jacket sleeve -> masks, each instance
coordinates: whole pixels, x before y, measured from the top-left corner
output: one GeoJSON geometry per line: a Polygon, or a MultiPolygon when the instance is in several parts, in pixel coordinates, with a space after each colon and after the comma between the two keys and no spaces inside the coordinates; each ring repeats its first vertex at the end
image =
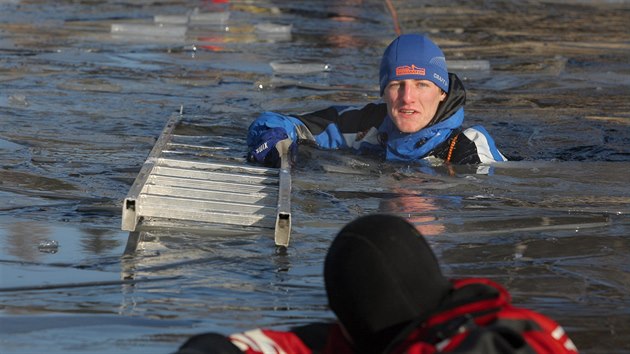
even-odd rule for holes
{"type": "Polygon", "coordinates": [[[315,323],[299,327],[293,328],[289,331],[276,331],[265,329],[257,329],[229,336],[229,340],[244,353],[249,354],[283,353],[290,354],[309,354],[322,352],[326,345],[333,326],[331,323],[315,323]]]}
{"type": "Polygon", "coordinates": [[[273,331],[264,329],[256,329],[245,332],[226,336],[216,333],[207,333],[196,335],[188,339],[178,350],[175,354],[262,354],[275,353],[298,354],[311,354],[315,350],[319,351],[325,344],[326,336],[318,339],[323,343],[315,342],[317,335],[308,334],[303,329],[302,333],[273,331]],[[310,348],[306,343],[316,344],[314,348],[310,348]],[[305,342],[302,338],[307,337],[305,342]]]}
{"type": "Polygon", "coordinates": [[[351,146],[358,133],[364,132],[373,127],[378,127],[386,115],[386,109],[384,104],[369,104],[361,108],[342,106],[335,106],[311,113],[293,116],[270,112],[264,112],[251,124],[248,130],[247,145],[252,148],[261,144],[260,137],[267,129],[280,128],[284,129],[292,140],[312,144],[324,149],[337,149],[351,146]]]}

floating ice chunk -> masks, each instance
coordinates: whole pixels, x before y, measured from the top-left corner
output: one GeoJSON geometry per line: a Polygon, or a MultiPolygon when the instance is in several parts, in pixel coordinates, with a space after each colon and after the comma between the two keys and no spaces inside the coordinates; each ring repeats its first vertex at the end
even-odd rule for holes
{"type": "Polygon", "coordinates": [[[198,11],[194,11],[189,18],[189,22],[192,24],[224,24],[228,21],[230,16],[230,12],[213,12],[199,13],[198,11]]]}
{"type": "Polygon", "coordinates": [[[189,20],[189,16],[187,15],[157,15],[155,16],[154,17],[154,22],[160,24],[181,25],[187,25],[189,20]]]}
{"type": "Polygon", "coordinates": [[[311,62],[288,62],[274,61],[269,63],[275,73],[294,74],[306,74],[311,73],[331,71],[331,66],[325,63],[311,62]]]}
{"type": "Polygon", "coordinates": [[[29,106],[28,100],[27,99],[25,95],[20,94],[16,94],[14,95],[10,95],[8,98],[8,103],[13,106],[21,106],[25,107],[29,106]]]}
{"type": "Polygon", "coordinates": [[[154,15],[154,23],[158,24],[179,25],[217,25],[215,24],[223,25],[229,20],[230,14],[228,11],[218,12],[200,12],[197,9],[185,15],[154,15]]]}
{"type": "Polygon", "coordinates": [[[449,70],[454,71],[460,70],[461,71],[483,71],[490,70],[490,64],[488,60],[447,60],[447,66],[449,70]]]}
{"type": "Polygon", "coordinates": [[[187,28],[185,26],[165,25],[159,25],[151,24],[153,25],[137,24],[111,24],[111,33],[118,35],[140,36],[147,37],[176,38],[185,37],[187,28]]]}
{"type": "Polygon", "coordinates": [[[274,34],[282,34],[291,33],[292,29],[292,24],[286,25],[277,24],[273,23],[265,22],[267,23],[260,23],[255,25],[254,28],[257,33],[274,34]]]}
{"type": "Polygon", "coordinates": [[[0,138],[0,150],[11,151],[15,152],[13,151],[19,150],[25,148],[25,146],[17,144],[7,140],[0,138]]]}
{"type": "Polygon", "coordinates": [[[272,23],[261,23],[254,26],[254,31],[256,35],[259,39],[276,42],[277,41],[290,41],[292,37],[291,32],[293,27],[291,24],[287,25],[276,24],[272,23]]]}
{"type": "Polygon", "coordinates": [[[53,253],[53,254],[58,252],[59,245],[58,241],[52,240],[42,240],[38,245],[38,249],[40,252],[47,253],[53,253]]]}
{"type": "Polygon", "coordinates": [[[379,93],[379,87],[375,85],[371,87],[367,87],[344,85],[332,85],[311,83],[299,80],[295,80],[280,78],[274,76],[269,79],[264,79],[258,80],[254,83],[254,87],[258,90],[264,90],[294,87],[304,89],[323,91],[338,91],[359,92],[365,94],[370,92],[375,93],[379,93]]]}

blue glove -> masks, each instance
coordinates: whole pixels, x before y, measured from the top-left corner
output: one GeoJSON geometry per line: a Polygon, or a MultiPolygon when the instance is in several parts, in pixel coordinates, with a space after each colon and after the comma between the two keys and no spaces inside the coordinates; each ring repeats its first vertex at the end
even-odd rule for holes
{"type": "MultiPolygon", "coordinates": [[[[276,148],[276,144],[280,141],[289,138],[285,130],[281,128],[273,128],[266,131],[260,136],[258,145],[254,146],[247,156],[248,161],[262,164],[267,166],[276,167],[280,167],[280,158],[278,150],[276,148]]],[[[291,151],[296,147],[295,143],[291,143],[291,151]]]]}

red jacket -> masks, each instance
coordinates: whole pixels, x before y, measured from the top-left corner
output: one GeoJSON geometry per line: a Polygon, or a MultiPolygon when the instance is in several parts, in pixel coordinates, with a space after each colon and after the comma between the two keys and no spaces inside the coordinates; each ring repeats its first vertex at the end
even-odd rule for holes
{"type": "MultiPolygon", "coordinates": [[[[576,354],[577,349],[562,328],[554,321],[543,315],[533,311],[512,306],[509,293],[501,286],[487,279],[467,279],[453,281],[455,290],[447,302],[444,310],[413,326],[402,336],[400,341],[392,344],[390,354],[424,354],[445,352],[476,353],[521,353],[576,354]]],[[[339,325],[322,323],[296,328],[288,332],[259,329],[229,336],[229,340],[243,352],[249,354],[351,354],[355,353],[351,346],[342,333],[339,325]]]]}
{"type": "MultiPolygon", "coordinates": [[[[498,296],[472,301],[441,312],[429,318],[422,327],[416,328],[393,353],[420,354],[442,352],[497,353],[531,352],[536,353],[577,353],[577,349],[559,324],[543,315],[533,311],[513,306],[508,292],[501,286],[487,279],[468,279],[454,281],[455,291],[465,291],[472,286],[477,287],[482,291],[485,286],[498,290],[498,296]],[[532,350],[523,350],[526,346],[532,350]]],[[[480,297],[484,297],[481,291],[480,297]]]]}

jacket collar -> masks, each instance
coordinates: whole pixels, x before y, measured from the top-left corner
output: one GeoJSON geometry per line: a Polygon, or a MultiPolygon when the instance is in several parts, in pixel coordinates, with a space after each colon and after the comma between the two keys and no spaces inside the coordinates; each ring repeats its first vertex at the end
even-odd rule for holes
{"type": "Polygon", "coordinates": [[[387,136],[385,144],[386,150],[386,159],[392,161],[409,161],[421,159],[427,156],[440,144],[447,140],[453,130],[457,129],[462,125],[464,117],[464,110],[462,106],[452,116],[448,117],[433,125],[414,133],[403,133],[399,131],[389,116],[387,116],[379,128],[379,132],[387,136]]]}

